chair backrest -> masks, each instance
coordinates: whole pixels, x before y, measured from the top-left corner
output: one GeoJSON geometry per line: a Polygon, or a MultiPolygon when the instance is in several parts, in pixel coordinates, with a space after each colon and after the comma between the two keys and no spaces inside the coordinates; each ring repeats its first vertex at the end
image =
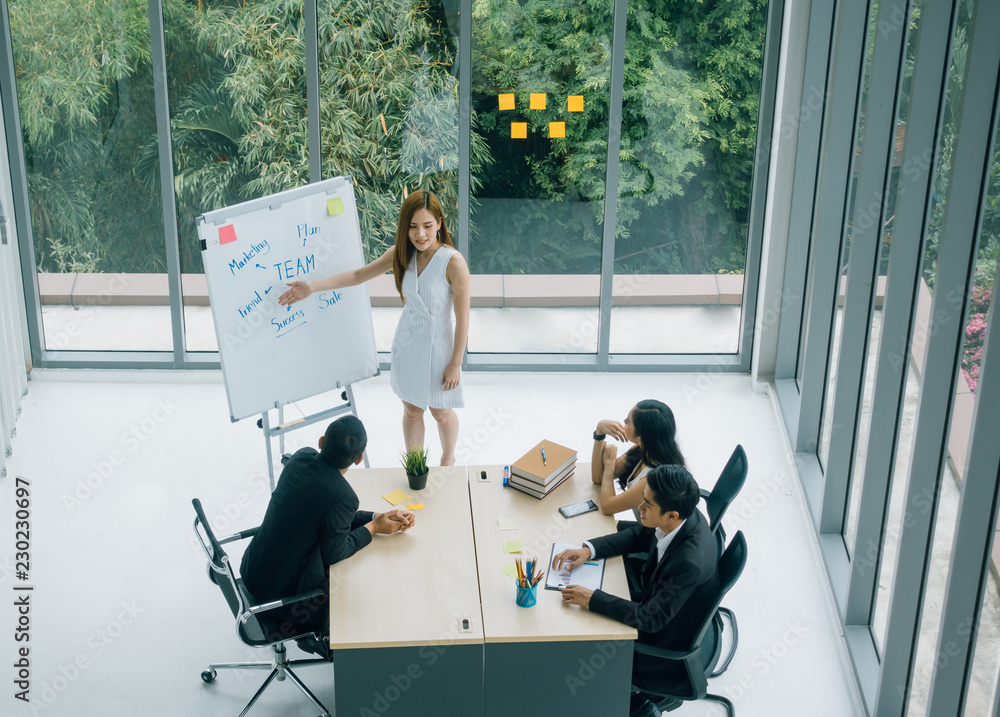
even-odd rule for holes
{"type": "Polygon", "coordinates": [[[722,523],[722,518],[731,503],[744,485],[748,472],[747,456],[742,446],[738,443],[711,492],[706,499],[706,505],[712,533],[717,533],[722,523]]]}
{"type": "Polygon", "coordinates": [[[716,613],[724,597],[737,581],[744,569],[747,558],[747,545],[742,531],[737,531],[718,561],[719,585],[719,590],[711,609],[707,612],[702,625],[696,634],[692,647],[696,646],[702,643],[706,633],[711,626],[716,613]]]}
{"type": "Polygon", "coordinates": [[[229,557],[215,536],[205,516],[200,500],[196,498],[192,502],[196,515],[194,522],[194,531],[208,559],[208,577],[222,592],[236,620],[237,633],[243,642],[250,645],[270,644],[265,627],[261,625],[256,615],[247,613],[248,603],[247,597],[235,575],[229,557]]]}

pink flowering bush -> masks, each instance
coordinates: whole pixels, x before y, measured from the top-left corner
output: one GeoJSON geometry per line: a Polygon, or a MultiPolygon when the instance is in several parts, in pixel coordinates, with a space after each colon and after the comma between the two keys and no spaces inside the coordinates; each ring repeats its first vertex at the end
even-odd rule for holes
{"type": "Polygon", "coordinates": [[[987,316],[991,298],[992,288],[978,281],[985,278],[982,271],[977,270],[977,281],[973,288],[970,304],[969,319],[965,332],[965,338],[962,361],[962,370],[970,389],[974,394],[978,383],[980,363],[987,325],[987,316]]]}

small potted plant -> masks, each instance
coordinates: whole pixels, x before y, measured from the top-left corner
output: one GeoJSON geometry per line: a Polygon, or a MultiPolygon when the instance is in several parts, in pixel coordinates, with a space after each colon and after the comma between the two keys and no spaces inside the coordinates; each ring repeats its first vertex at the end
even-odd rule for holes
{"type": "Polygon", "coordinates": [[[426,485],[428,472],[427,459],[427,452],[425,448],[421,446],[411,447],[401,454],[401,462],[406,472],[409,486],[411,490],[420,490],[424,489],[426,485]]]}

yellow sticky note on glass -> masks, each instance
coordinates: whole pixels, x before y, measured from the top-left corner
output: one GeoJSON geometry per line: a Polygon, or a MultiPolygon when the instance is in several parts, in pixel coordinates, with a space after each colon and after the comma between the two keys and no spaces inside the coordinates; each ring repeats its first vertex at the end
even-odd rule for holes
{"type": "Polygon", "coordinates": [[[546,109],[546,94],[542,93],[530,93],[529,108],[533,110],[542,110],[546,109]]]}
{"type": "Polygon", "coordinates": [[[515,94],[498,94],[499,110],[513,110],[515,107],[515,94]]]}
{"type": "Polygon", "coordinates": [[[344,212],[345,210],[342,199],[339,197],[335,197],[327,200],[327,209],[328,215],[336,215],[344,212]]]}
{"type": "Polygon", "coordinates": [[[527,136],[527,122],[511,122],[511,139],[525,139],[527,136]]]}
{"type": "Polygon", "coordinates": [[[424,508],[424,503],[414,503],[412,504],[408,504],[404,507],[408,510],[418,510],[424,508]]]}
{"type": "Polygon", "coordinates": [[[517,530],[517,525],[516,521],[512,519],[502,518],[498,518],[499,530],[503,531],[508,530],[517,530]]]}
{"type": "Polygon", "coordinates": [[[565,138],[565,122],[549,122],[549,134],[550,138],[565,138]]]}
{"type": "Polygon", "coordinates": [[[514,564],[508,563],[502,568],[501,573],[510,577],[514,578],[518,577],[516,568],[514,564]]]}
{"type": "Polygon", "coordinates": [[[582,95],[570,95],[567,99],[567,110],[570,112],[582,112],[584,109],[584,99],[582,95]]]}
{"type": "Polygon", "coordinates": [[[523,548],[522,541],[518,540],[504,542],[504,549],[505,553],[518,553],[522,552],[523,548]]]}
{"type": "Polygon", "coordinates": [[[382,496],[386,501],[395,506],[409,499],[409,495],[400,489],[397,489],[382,496]]]}

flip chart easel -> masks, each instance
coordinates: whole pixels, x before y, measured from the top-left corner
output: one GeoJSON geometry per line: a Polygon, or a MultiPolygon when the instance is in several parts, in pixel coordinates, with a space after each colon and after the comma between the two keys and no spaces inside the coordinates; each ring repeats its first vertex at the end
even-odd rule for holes
{"type": "Polygon", "coordinates": [[[283,453],[285,432],[346,413],[356,414],[352,383],[379,374],[368,290],[364,285],[317,293],[291,306],[279,306],[277,299],[290,282],[325,277],[364,266],[364,259],[352,178],[338,177],[207,213],[197,218],[197,225],[232,422],[257,414],[264,432],[272,490],[274,486],[271,438],[278,435],[283,453]],[[346,404],[285,424],[284,405],[339,388],[346,404]],[[277,408],[278,424],[272,429],[268,413],[277,408]]]}

